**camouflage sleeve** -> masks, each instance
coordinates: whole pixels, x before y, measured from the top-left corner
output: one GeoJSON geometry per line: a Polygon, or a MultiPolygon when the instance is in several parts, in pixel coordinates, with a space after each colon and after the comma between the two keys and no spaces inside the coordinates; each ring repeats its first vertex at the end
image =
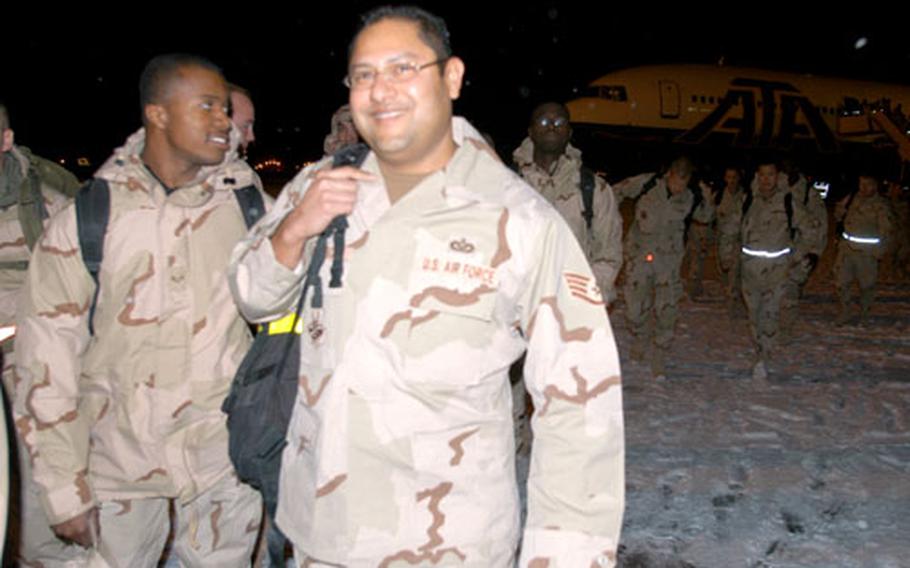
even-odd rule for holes
{"type": "Polygon", "coordinates": [[[793,257],[794,261],[799,261],[814,252],[814,243],[817,239],[818,235],[818,227],[811,215],[807,206],[803,204],[802,199],[797,199],[792,193],[793,199],[790,206],[793,207],[793,227],[796,232],[796,237],[793,244],[795,249],[793,257]]]}
{"type": "Polygon", "coordinates": [[[81,186],[80,182],[70,171],[59,165],[51,161],[42,158],[34,157],[38,173],[43,184],[67,197],[71,198],[75,196],[81,186]]]}
{"type": "Polygon", "coordinates": [[[241,313],[250,322],[270,321],[284,315],[293,309],[300,293],[307,254],[293,271],[276,261],[270,239],[279,225],[299,201],[309,182],[309,173],[313,170],[309,168],[296,176],[283,190],[268,212],[234,249],[228,274],[231,291],[241,313]]]}
{"type": "Polygon", "coordinates": [[[741,239],[742,203],[740,200],[735,200],[730,196],[725,214],[719,218],[718,225],[718,259],[723,270],[729,270],[734,263],[736,257],[739,253],[738,247],[741,239]]]}
{"type": "Polygon", "coordinates": [[[655,175],[652,173],[645,173],[639,175],[630,177],[622,180],[613,185],[613,189],[617,197],[617,202],[620,203],[627,198],[632,199],[638,196],[643,191],[644,185],[655,175]]]}
{"type": "Polygon", "coordinates": [[[622,265],[622,222],[612,188],[603,179],[598,176],[594,199],[594,218],[592,224],[592,268],[607,304],[611,303],[616,297],[614,283],[622,265]]]}
{"type": "Polygon", "coordinates": [[[807,253],[821,256],[827,244],[828,231],[828,225],[827,210],[823,200],[815,191],[807,188],[805,196],[805,208],[808,219],[807,253]]]}
{"type": "Polygon", "coordinates": [[[528,258],[531,267],[521,318],[529,346],[523,377],[536,407],[532,420],[534,438],[528,487],[528,515],[519,565],[524,568],[542,566],[553,568],[614,566],[624,506],[624,442],[619,361],[612,330],[583,253],[562,220],[553,220],[536,235],[537,247],[528,258]]]}
{"type": "Polygon", "coordinates": [[[87,315],[95,286],[82,261],[76,235],[75,207],[69,206],[52,218],[47,230],[34,250],[18,311],[16,349],[16,391],[14,403],[15,424],[32,463],[33,477],[40,490],[40,500],[50,522],[56,524],[74,517],[94,506],[88,467],[90,418],[79,413],[81,360],[89,341],[87,315]]]}

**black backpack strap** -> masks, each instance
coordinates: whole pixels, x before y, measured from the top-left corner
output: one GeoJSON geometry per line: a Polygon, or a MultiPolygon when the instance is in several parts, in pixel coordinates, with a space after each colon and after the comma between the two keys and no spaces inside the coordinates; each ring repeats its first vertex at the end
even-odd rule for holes
{"type": "Polygon", "coordinates": [[[75,202],[78,237],[82,258],[87,270],[94,281],[96,288],[89,308],[88,325],[90,334],[94,335],[93,319],[100,289],[99,274],[103,258],[104,239],[108,224],[110,213],[110,191],[106,181],[96,178],[87,183],[76,195],[75,202]]]}
{"type": "Polygon", "coordinates": [[[595,176],[593,171],[583,165],[580,170],[580,189],[582,196],[583,208],[582,215],[589,230],[591,229],[594,214],[593,209],[593,202],[595,187],[595,176]]]}
{"type": "Polygon", "coordinates": [[[655,173],[650,179],[643,184],[642,189],[633,199],[635,205],[637,206],[637,203],[655,187],[656,187],[660,178],[661,177],[659,173],[655,173]]]}
{"type": "Polygon", "coordinates": [[[251,185],[234,190],[234,194],[237,200],[247,228],[248,229],[252,228],[265,213],[265,204],[261,193],[255,185],[251,185]]]}
{"type": "Polygon", "coordinates": [[[794,237],[793,218],[793,197],[792,193],[788,192],[784,197],[784,201],[785,209],[787,217],[788,229],[791,239],[794,237]]]}
{"type": "Polygon", "coordinates": [[[743,201],[741,213],[741,220],[744,220],[747,213],[751,206],[753,199],[753,192],[747,188],[745,191],[745,197],[743,201]]]}
{"type": "Polygon", "coordinates": [[[694,213],[704,199],[700,191],[694,191],[689,189],[693,196],[692,203],[688,212],[684,219],[684,242],[687,242],[690,227],[693,220],[694,213]]]}

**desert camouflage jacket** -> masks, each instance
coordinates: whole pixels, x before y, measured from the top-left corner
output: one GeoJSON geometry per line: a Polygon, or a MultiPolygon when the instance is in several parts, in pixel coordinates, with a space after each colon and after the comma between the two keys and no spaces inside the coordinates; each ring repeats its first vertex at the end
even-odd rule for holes
{"type": "Polygon", "coordinates": [[[715,207],[713,203],[703,199],[693,208],[695,197],[691,189],[687,189],[676,195],[671,195],[666,183],[665,176],[656,178],[655,185],[646,191],[645,187],[654,176],[651,172],[625,179],[614,185],[618,201],[628,198],[637,199],[635,206],[634,219],[626,236],[625,251],[628,262],[652,262],[660,272],[679,270],[685,251],[684,237],[686,226],[686,219],[690,214],[693,220],[707,224],[713,220],[715,207]]]}
{"type": "Polygon", "coordinates": [[[840,246],[856,251],[868,253],[878,258],[882,258],[887,247],[887,240],[892,237],[893,214],[890,201],[879,195],[864,197],[858,194],[853,197],[848,209],[846,197],[836,207],[835,218],[843,222],[843,231],[854,239],[849,241],[843,234],[835,236],[841,240],[840,246]],[[881,239],[877,244],[858,242],[864,239],[881,239]]]}
{"type": "Polygon", "coordinates": [[[221,165],[203,168],[195,182],[168,193],[139,158],[146,135],[140,129],[95,174],[109,184],[111,204],[92,336],[86,326],[95,286],[81,258],[74,205],[56,214],[34,252],[18,318],[16,424],[28,450],[43,504],[52,524],[71,518],[101,501],[161,496],[176,497],[185,502],[233,471],[227,455],[227,432],[221,406],[236,368],[251,342],[250,332],[232,300],[226,276],[231,250],[247,231],[234,189],[260,183],[254,172],[231,151],[221,165]]]}
{"type": "Polygon", "coordinates": [[[512,156],[523,179],[549,201],[563,216],[578,241],[582,244],[604,296],[611,302],[615,297],[614,283],[622,265],[622,222],[611,187],[599,176],[595,176],[592,211],[593,215],[590,231],[583,216],[584,206],[580,185],[582,164],[580,151],[570,145],[559,159],[552,173],[545,171],[533,161],[534,144],[527,137],[512,156]]]}
{"type": "Polygon", "coordinates": [[[751,191],[751,201],[744,217],[742,207],[734,211],[720,227],[720,244],[721,256],[736,254],[743,255],[743,247],[754,252],[741,257],[781,263],[797,264],[815,249],[813,239],[814,235],[807,210],[802,201],[794,196],[790,198],[792,212],[788,216],[786,203],[789,192],[785,174],[780,174],[773,192],[765,197],[758,188],[757,181],[753,179],[751,191]],[[787,249],[791,249],[788,253],[774,256],[787,249]],[[756,255],[773,255],[768,258],[756,255]]]}
{"type": "MultiPolygon", "coordinates": [[[[283,456],[277,523],[299,548],[318,561],[357,567],[430,565],[512,567],[520,528],[508,368],[528,348],[524,379],[536,405],[527,520],[520,566],[613,566],[624,507],[624,446],[619,362],[611,326],[586,259],[561,215],[491,153],[468,123],[456,117],[452,128],[459,147],[445,169],[430,175],[391,207],[382,182],[362,183],[348,231],[342,287],[324,289],[324,309],[304,309],[298,394],[283,456]]],[[[331,163],[326,159],[301,173],[285,188],[273,211],[235,251],[231,279],[242,311],[253,320],[272,320],[292,309],[300,291],[301,266],[294,272],[277,263],[268,237],[306,190],[314,171],[331,163]]],[[[378,160],[371,152],[362,168],[379,176],[378,160]]],[[[323,282],[329,282],[328,261],[323,266],[323,282]]]]}

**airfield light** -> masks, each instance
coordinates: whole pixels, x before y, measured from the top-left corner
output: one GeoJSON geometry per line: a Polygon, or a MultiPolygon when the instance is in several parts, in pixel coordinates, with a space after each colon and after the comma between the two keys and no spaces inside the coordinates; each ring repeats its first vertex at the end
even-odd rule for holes
{"type": "Polygon", "coordinates": [[[650,263],[653,262],[654,258],[654,257],[653,253],[647,253],[645,257],[646,262],[650,263]]]}

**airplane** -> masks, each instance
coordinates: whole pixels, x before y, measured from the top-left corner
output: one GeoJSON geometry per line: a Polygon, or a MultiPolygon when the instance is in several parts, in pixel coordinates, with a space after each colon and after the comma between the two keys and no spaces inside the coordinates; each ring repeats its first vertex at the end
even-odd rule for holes
{"type": "Polygon", "coordinates": [[[904,113],[910,114],[910,86],[823,77],[742,67],[680,64],[644,66],[615,71],[593,81],[582,95],[567,103],[573,126],[595,130],[603,137],[619,139],[660,140],[693,145],[716,142],[735,148],[772,148],[788,150],[796,146],[812,148],[816,153],[829,154],[841,152],[845,143],[897,147],[902,161],[910,161],[910,123],[904,113]]]}

